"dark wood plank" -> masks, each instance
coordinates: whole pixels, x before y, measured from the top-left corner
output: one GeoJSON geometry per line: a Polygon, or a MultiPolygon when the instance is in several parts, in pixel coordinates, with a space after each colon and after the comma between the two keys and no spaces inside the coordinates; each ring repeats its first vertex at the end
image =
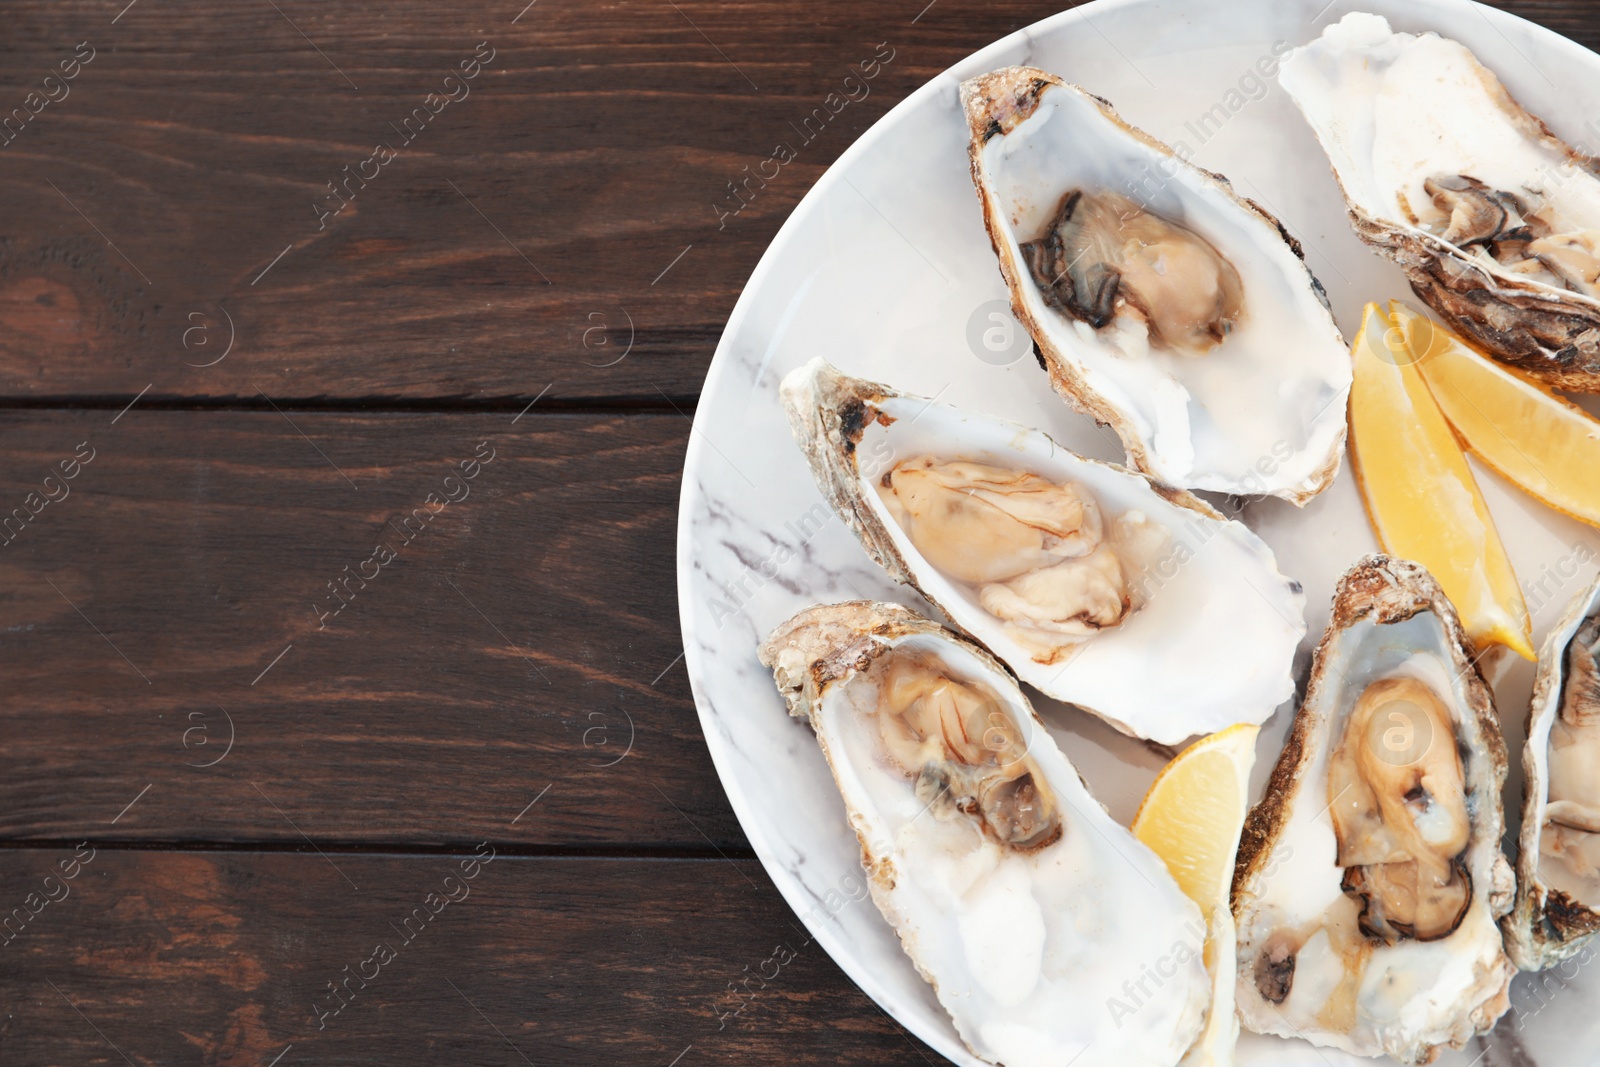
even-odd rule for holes
{"type": "Polygon", "coordinates": [[[459,857],[336,856],[334,865],[313,854],[119,852],[88,847],[82,864],[71,849],[11,852],[0,866],[0,905],[25,909],[0,948],[0,1053],[8,1064],[267,1064],[291,1044],[279,1067],[301,1064],[647,1064],[770,1063],[846,1065],[920,1064],[937,1060],[855,989],[807,934],[754,862],[533,860],[498,855],[465,881],[459,857]],[[458,897],[424,923],[430,893],[458,897]],[[353,974],[342,1010],[328,986],[353,974]],[[763,970],[772,978],[751,980],[739,996],[730,987],[763,970]],[[75,879],[60,880],[62,862],[77,863],[75,879]],[[786,964],[763,966],[781,945],[786,964]],[[381,943],[393,956],[379,967],[381,943]]]}
{"type": "Polygon", "coordinates": [[[936,7],[913,23],[926,0],[880,4],[710,3],[596,5],[575,0],[544,0],[516,18],[526,0],[473,0],[444,7],[419,0],[384,5],[216,5],[194,0],[122,8],[116,0],[73,0],[10,7],[0,60],[11,108],[86,40],[95,57],[0,150],[0,198],[8,207],[0,248],[0,394],[56,397],[76,394],[250,396],[530,397],[553,381],[552,398],[696,393],[723,323],[748,275],[788,212],[834,158],[894,103],[969,50],[1058,8],[1041,0],[936,7]],[[764,159],[860,62],[888,58],[865,88],[747,208],[724,225],[718,213],[731,181],[764,159]],[[397,128],[485,40],[494,59],[422,128],[397,128]],[[363,165],[380,142],[399,151],[393,161],[363,165]],[[220,365],[196,368],[221,354],[230,335],[237,344],[220,365]],[[332,196],[349,172],[372,177],[332,196]],[[329,220],[313,207],[350,206],[329,220]],[[631,332],[632,352],[613,365],[631,332]]]}
{"type": "Polygon", "coordinates": [[[1591,49],[1600,48],[1600,16],[1593,4],[1582,0],[1488,0],[1491,6],[1503,9],[1562,34],[1591,49]]]}
{"type": "MultiPolygon", "coordinates": [[[[384,5],[224,5],[182,0],[125,7],[119,0],[10,4],[0,57],[10,113],[85,42],[94,57],[0,148],[0,198],[8,207],[0,258],[0,396],[149,395],[495,397],[531,396],[552,383],[551,397],[686,395],[697,391],[716,340],[743,283],[791,208],[840,152],[899,99],[973,49],[1064,6],[1057,0],[1006,0],[1002,3],[709,3],[603,5],[546,0],[519,14],[521,0],[472,0],[445,8],[420,0],[384,5]],[[862,62],[889,55],[869,84],[738,216],[724,220],[728,191],[862,62]],[[494,59],[422,128],[403,122],[485,40],[494,59]],[[366,162],[381,142],[399,152],[389,163],[366,162]]],[[[1504,5],[1593,45],[1600,31],[1586,0],[1532,0],[1504,5]]]]}
{"type": "MultiPolygon", "coordinates": [[[[728,3],[594,5],[576,0],[474,0],[445,7],[419,0],[384,5],[223,5],[181,0],[129,7],[119,0],[8,4],[0,109],[43,106],[0,150],[0,201],[8,206],[0,257],[0,395],[58,397],[76,394],[250,396],[528,397],[553,382],[551,397],[686,395],[695,392],[737,293],[784,218],[835,157],[900,98],[973,49],[1064,6],[1059,0],[728,3]],[[724,222],[729,183],[756,165],[860,63],[890,53],[862,99],[851,103],[739,215],[724,222]],[[485,40],[494,59],[420,130],[403,122],[485,40]],[[50,104],[27,103],[82,41],[94,54],[50,104]],[[367,163],[380,142],[399,151],[390,163],[367,163]],[[331,221],[318,211],[348,203],[331,221]]],[[[1600,31],[1587,0],[1528,0],[1504,5],[1593,45],[1600,31]]]]}
{"type": "Polygon", "coordinates": [[[112,424],[116,411],[13,413],[0,422],[0,518],[11,518],[0,553],[0,738],[0,837],[52,839],[84,834],[157,841],[260,841],[445,844],[469,838],[528,843],[741,847],[743,840],[709,763],[682,665],[672,552],[679,474],[690,423],[680,416],[454,415],[158,411],[132,410],[112,424]],[[459,494],[423,526],[429,494],[459,494]],[[459,478],[461,461],[493,453],[471,481],[459,478]],[[509,823],[548,784],[538,817],[509,823]],[[63,483],[58,466],[92,452],[94,458],[63,483]],[[67,495],[20,523],[46,492],[67,495]],[[219,763],[228,734],[227,712],[238,741],[219,763]],[[398,554],[380,567],[376,545],[398,554]]]}

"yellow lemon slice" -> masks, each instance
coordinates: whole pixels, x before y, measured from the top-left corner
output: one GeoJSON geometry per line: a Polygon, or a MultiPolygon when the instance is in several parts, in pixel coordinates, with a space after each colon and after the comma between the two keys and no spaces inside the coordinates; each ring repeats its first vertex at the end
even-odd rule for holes
{"type": "Polygon", "coordinates": [[[1215,906],[1228,904],[1238,843],[1248,808],[1248,787],[1259,727],[1244,722],[1202,739],[1185,749],[1164,768],[1145,795],[1131,828],[1135,836],[1159,855],[1185,894],[1195,901],[1208,919],[1215,906]]]}
{"type": "Polygon", "coordinates": [[[1592,525],[1600,526],[1600,479],[1600,421],[1533,380],[1480,354],[1447,328],[1402,305],[1392,305],[1391,315],[1419,357],[1417,365],[1440,409],[1467,447],[1485,463],[1545,505],[1592,525]]]}
{"type": "Polygon", "coordinates": [[[1499,644],[1534,660],[1528,612],[1507,555],[1457,439],[1426,384],[1403,328],[1375,304],[1369,304],[1352,350],[1354,375],[1350,399],[1350,458],[1372,526],[1386,553],[1420,563],[1433,574],[1460,614],[1469,636],[1480,646],[1499,644]]]}
{"type": "Polygon", "coordinates": [[[1158,854],[1185,893],[1198,904],[1209,925],[1203,959],[1213,980],[1213,998],[1203,1031],[1182,1062],[1181,1067],[1229,1067],[1239,1031],[1234,1006],[1236,935],[1230,908],[1230,891],[1238,845],[1248,807],[1248,787],[1259,727],[1241,723],[1196,742],[1171,761],[1150,787],[1131,826],[1136,837],[1158,854]]]}

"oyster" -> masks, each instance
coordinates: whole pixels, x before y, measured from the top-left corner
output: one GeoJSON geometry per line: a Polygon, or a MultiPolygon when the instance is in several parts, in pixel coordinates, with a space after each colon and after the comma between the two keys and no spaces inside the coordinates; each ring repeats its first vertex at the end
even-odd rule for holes
{"type": "Polygon", "coordinates": [[[1600,584],[1599,580],[1575,599],[1542,648],[1528,725],[1528,742],[1523,755],[1525,786],[1516,907],[1504,923],[1507,946],[1515,963],[1527,970],[1541,970],[1576,954],[1600,927],[1600,662],[1600,584]]]}
{"type": "Polygon", "coordinates": [[[1199,1032],[1211,989],[1201,958],[1205,929],[1198,907],[1183,894],[1159,858],[1107,815],[1043,727],[1011,676],[981,648],[900,606],[862,601],[810,608],[776,628],[759,650],[792,714],[809,720],[835,777],[861,848],[874,900],[974,1054],[1007,1067],[1175,1065],[1199,1032]]]}
{"type": "Polygon", "coordinates": [[[1332,482],[1339,466],[1351,372],[1348,351],[1294,239],[1258,205],[1235,196],[1225,179],[1187,164],[1167,146],[1123,122],[1107,102],[1041,70],[1013,66],[962,83],[961,96],[971,131],[971,167],[991,241],[1017,317],[1029,331],[1054,387],[1071,405],[1116,429],[1132,464],[1167,485],[1237,494],[1280,496],[1302,505],[1332,482]]]}
{"type": "Polygon", "coordinates": [[[1255,535],[1186,492],[1158,487],[1136,472],[1079,457],[1038,431],[900,395],[884,386],[846,376],[819,359],[788,374],[780,391],[793,430],[824,496],[892,578],[911,585],[1033,687],[1097,714],[1123,732],[1169,744],[1242,721],[1259,723],[1293,693],[1292,659],[1304,629],[1301,587],[1278,572],[1271,550],[1255,535]]]}
{"type": "Polygon", "coordinates": [[[1238,1007],[1243,1026],[1258,1032],[1297,1037],[1363,1055],[1387,1054],[1406,1063],[1430,1063],[1442,1045],[1460,1047],[1506,1012],[1513,966],[1505,953],[1497,920],[1511,908],[1513,874],[1499,847],[1504,822],[1500,799],[1508,762],[1491,694],[1473,662],[1457,615],[1430,575],[1417,564],[1373,555],[1357,563],[1340,581],[1328,630],[1317,648],[1305,698],[1263,799],[1248,818],[1235,874],[1233,908],[1238,927],[1238,1007]]]}
{"type": "Polygon", "coordinates": [[[1564,142],[1512,98],[1500,81],[1461,44],[1434,34],[1395,33],[1381,16],[1353,12],[1284,59],[1280,80],[1317,134],[1341,185],[1356,234],[1402,267],[1417,294],[1455,329],[1505,362],[1561,388],[1589,392],[1600,390],[1600,162],[1564,142]]]}

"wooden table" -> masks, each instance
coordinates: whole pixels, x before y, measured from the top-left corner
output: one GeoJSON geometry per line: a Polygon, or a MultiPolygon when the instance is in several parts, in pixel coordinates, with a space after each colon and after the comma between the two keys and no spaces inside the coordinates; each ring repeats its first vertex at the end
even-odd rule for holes
{"type": "MultiPolygon", "coordinates": [[[[680,471],[697,392],[724,321],[775,229],[828,164],[891,105],[966,53],[1057,8],[1043,2],[573,2],[315,4],[302,0],[18,0],[4,8],[0,140],[0,679],[0,917],[0,1064],[913,1063],[936,1060],[843,978],[773,891],[742,835],[707,757],[682,665],[672,558],[680,471]],[[855,102],[735,216],[728,188],[882,41],[894,51],[866,99],[855,102]],[[748,981],[781,943],[797,954],[776,979],[748,981]]],[[[1600,44],[1600,14],[1582,0],[1507,4],[1591,46],[1600,44]]]]}

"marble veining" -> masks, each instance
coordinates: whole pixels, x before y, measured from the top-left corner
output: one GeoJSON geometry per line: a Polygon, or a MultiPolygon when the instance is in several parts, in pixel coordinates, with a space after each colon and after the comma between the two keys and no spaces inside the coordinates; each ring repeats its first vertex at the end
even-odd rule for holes
{"type": "MultiPolygon", "coordinates": [[[[1600,59],[1575,44],[1506,14],[1458,0],[1391,0],[1368,4],[1306,0],[1100,0],[1019,31],[934,78],[854,144],[797,208],[758,267],[727,326],[700,401],[687,457],[678,542],[679,596],[688,670],[708,745],[737,816],[773,881],[819,943],[870,997],[940,1053],[959,1064],[975,1064],[870,900],[840,902],[842,879],[860,874],[859,853],[836,790],[807,724],[789,718],[754,650],[769,628],[809,604],[864,597],[891,600],[931,613],[918,596],[886,579],[824,503],[791,439],[776,394],[782,374],[815,356],[900,389],[1038,426],[1067,446],[1097,458],[1121,460],[1116,440],[1057,400],[1031,356],[1001,367],[978,357],[968,331],[1005,297],[970,184],[956,86],[961,78],[1011,63],[1037,64],[1110,99],[1127,120],[1174,142],[1278,41],[1301,44],[1349,10],[1376,10],[1405,30],[1436,29],[1463,41],[1500,74],[1520,101],[1571,138],[1600,107],[1600,59]]],[[[1401,274],[1354,238],[1321,150],[1276,83],[1195,150],[1195,163],[1228,174],[1242,192],[1269,204],[1301,241],[1348,337],[1365,300],[1409,296],[1401,274]]],[[[1517,979],[1513,1012],[1493,1035],[1440,1063],[1556,1067],[1583,1062],[1600,1037],[1600,978],[1588,966],[1517,979]]],[[[1304,511],[1275,500],[1249,502],[1241,517],[1275,549],[1281,569],[1307,589],[1309,644],[1321,634],[1335,579],[1356,557],[1375,548],[1349,472],[1304,511]]],[[[1115,817],[1126,823],[1162,761],[1158,755],[1073,709],[1041,699],[1037,702],[1059,743],[1115,817]]],[[[1519,573],[1532,575],[1588,540],[1588,529],[1538,507],[1495,478],[1482,484],[1519,573]]],[[[1244,1035],[1239,1063],[1324,1065],[1366,1062],[1300,1042],[1244,1035]]],[[[1518,663],[1497,680],[1502,719],[1516,765],[1532,671],[1518,663]]],[[[1255,782],[1258,790],[1283,740],[1291,709],[1283,708],[1263,731],[1255,782]]],[[[1538,637],[1591,576],[1586,572],[1536,610],[1538,637]]]]}

